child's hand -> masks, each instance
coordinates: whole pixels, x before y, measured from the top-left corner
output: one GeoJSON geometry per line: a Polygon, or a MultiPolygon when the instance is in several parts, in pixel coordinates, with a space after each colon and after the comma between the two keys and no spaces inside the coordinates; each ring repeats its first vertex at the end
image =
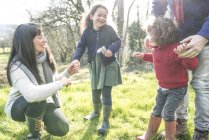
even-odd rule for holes
{"type": "Polygon", "coordinates": [[[138,52],[133,52],[131,55],[131,57],[141,59],[145,58],[144,57],[144,53],[138,52]]]}
{"type": "Polygon", "coordinates": [[[113,51],[107,50],[105,54],[105,57],[111,57],[113,55],[112,52],[113,51]]]}
{"type": "Polygon", "coordinates": [[[206,38],[200,35],[194,35],[190,36],[182,40],[180,43],[187,43],[185,47],[185,52],[184,52],[180,54],[179,53],[179,57],[186,58],[191,58],[197,56],[202,50],[206,45],[207,44],[209,40],[206,38]]]}
{"type": "Polygon", "coordinates": [[[187,50],[186,47],[187,43],[183,43],[181,44],[178,46],[176,46],[178,47],[174,49],[174,51],[176,54],[180,54],[186,51],[187,50]]]}
{"type": "Polygon", "coordinates": [[[80,62],[77,60],[75,60],[71,62],[67,69],[68,73],[70,73],[72,75],[78,72],[80,68],[80,62]]]}

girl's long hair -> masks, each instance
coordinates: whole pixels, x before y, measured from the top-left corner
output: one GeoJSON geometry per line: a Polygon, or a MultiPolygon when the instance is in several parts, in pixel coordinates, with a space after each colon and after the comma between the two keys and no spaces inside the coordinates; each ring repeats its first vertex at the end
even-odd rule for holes
{"type": "MultiPolygon", "coordinates": [[[[13,38],[13,42],[9,58],[7,65],[7,78],[10,86],[12,86],[12,83],[10,75],[11,69],[12,64],[13,64],[17,61],[18,61],[26,66],[34,76],[38,83],[41,84],[42,82],[37,66],[35,50],[34,48],[33,41],[35,37],[36,36],[41,34],[42,33],[42,29],[39,25],[32,23],[28,23],[26,24],[22,24],[17,27],[14,33],[13,38]]],[[[46,60],[49,61],[49,59],[46,60]]],[[[48,57],[48,54],[47,55],[48,57]]]]}

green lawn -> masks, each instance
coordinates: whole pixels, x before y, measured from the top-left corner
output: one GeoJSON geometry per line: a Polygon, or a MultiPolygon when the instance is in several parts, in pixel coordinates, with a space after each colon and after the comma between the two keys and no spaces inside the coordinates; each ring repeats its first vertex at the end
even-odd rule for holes
{"type": "Polygon", "coordinates": [[[10,51],[10,48],[6,47],[3,51],[3,48],[0,48],[0,54],[7,53],[7,55],[10,51]]]}
{"type": "MultiPolygon", "coordinates": [[[[157,84],[153,73],[123,73],[123,84],[119,86],[113,88],[112,96],[113,100],[113,109],[110,120],[111,128],[107,136],[103,137],[98,135],[96,130],[101,121],[101,119],[90,122],[84,122],[83,119],[84,116],[92,111],[92,107],[91,94],[90,84],[89,80],[82,80],[78,81],[82,75],[88,75],[88,71],[84,69],[78,74],[73,79],[74,83],[72,86],[65,88],[61,90],[60,94],[62,101],[62,109],[69,121],[71,128],[69,133],[65,136],[61,138],[48,135],[45,131],[43,134],[43,139],[48,140],[105,140],[135,140],[136,136],[143,134],[147,127],[149,117],[153,107],[155,99],[156,91],[157,84]]],[[[24,139],[27,133],[27,130],[24,123],[18,123],[11,120],[6,117],[3,111],[4,106],[7,95],[9,91],[9,87],[4,87],[0,89],[0,136],[1,140],[14,140],[12,139],[20,140],[24,139]]],[[[194,92],[190,87],[189,91],[190,95],[189,115],[189,124],[190,134],[194,133],[193,132],[194,102],[194,92]]],[[[164,125],[162,124],[159,131],[161,131],[164,129],[164,125]]]]}
{"type": "Polygon", "coordinates": [[[0,54],[0,88],[6,84],[7,83],[6,72],[6,66],[8,59],[8,54],[0,54]]]}
{"type": "Polygon", "coordinates": [[[8,54],[0,54],[0,64],[6,64],[8,60],[8,54]]]}

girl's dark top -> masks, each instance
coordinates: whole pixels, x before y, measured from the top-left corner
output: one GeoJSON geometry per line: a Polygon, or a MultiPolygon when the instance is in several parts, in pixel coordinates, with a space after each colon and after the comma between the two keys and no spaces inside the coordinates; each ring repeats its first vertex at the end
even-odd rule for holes
{"type": "Polygon", "coordinates": [[[104,57],[104,56],[101,52],[102,61],[106,64],[107,64],[116,60],[116,56],[115,54],[119,49],[121,46],[121,40],[113,28],[109,25],[105,25],[97,31],[92,28],[89,28],[85,29],[80,39],[73,57],[73,60],[80,60],[85,51],[85,50],[87,46],[88,62],[90,64],[95,57],[97,52],[97,49],[102,47],[103,46],[112,51],[113,55],[112,57],[104,57]]]}

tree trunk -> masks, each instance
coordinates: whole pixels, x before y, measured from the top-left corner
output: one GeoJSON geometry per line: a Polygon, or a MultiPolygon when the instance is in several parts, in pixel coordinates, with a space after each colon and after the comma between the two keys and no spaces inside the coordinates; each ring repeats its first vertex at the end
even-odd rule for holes
{"type": "Polygon", "coordinates": [[[3,54],[7,53],[5,51],[5,47],[3,47],[3,54]]]}
{"type": "Polygon", "coordinates": [[[124,47],[123,38],[123,33],[124,17],[124,0],[117,0],[117,9],[118,7],[117,12],[118,10],[117,14],[118,13],[117,19],[117,23],[118,33],[120,37],[122,40],[121,49],[119,51],[118,56],[120,65],[122,66],[123,60],[123,56],[122,58],[123,54],[124,47]]]}
{"type": "Polygon", "coordinates": [[[122,48],[123,46],[123,52],[122,53],[123,57],[124,55],[125,57],[124,57],[123,58],[122,63],[123,65],[124,59],[124,58],[128,58],[127,57],[127,53],[126,56],[123,54],[125,51],[126,53],[128,49],[129,49],[126,44],[126,40],[128,32],[127,32],[129,25],[129,18],[131,9],[135,1],[136,0],[133,0],[130,6],[129,6],[127,15],[126,24],[124,30],[125,30],[124,33],[123,38],[123,42],[122,46],[123,44],[122,48]]]}

